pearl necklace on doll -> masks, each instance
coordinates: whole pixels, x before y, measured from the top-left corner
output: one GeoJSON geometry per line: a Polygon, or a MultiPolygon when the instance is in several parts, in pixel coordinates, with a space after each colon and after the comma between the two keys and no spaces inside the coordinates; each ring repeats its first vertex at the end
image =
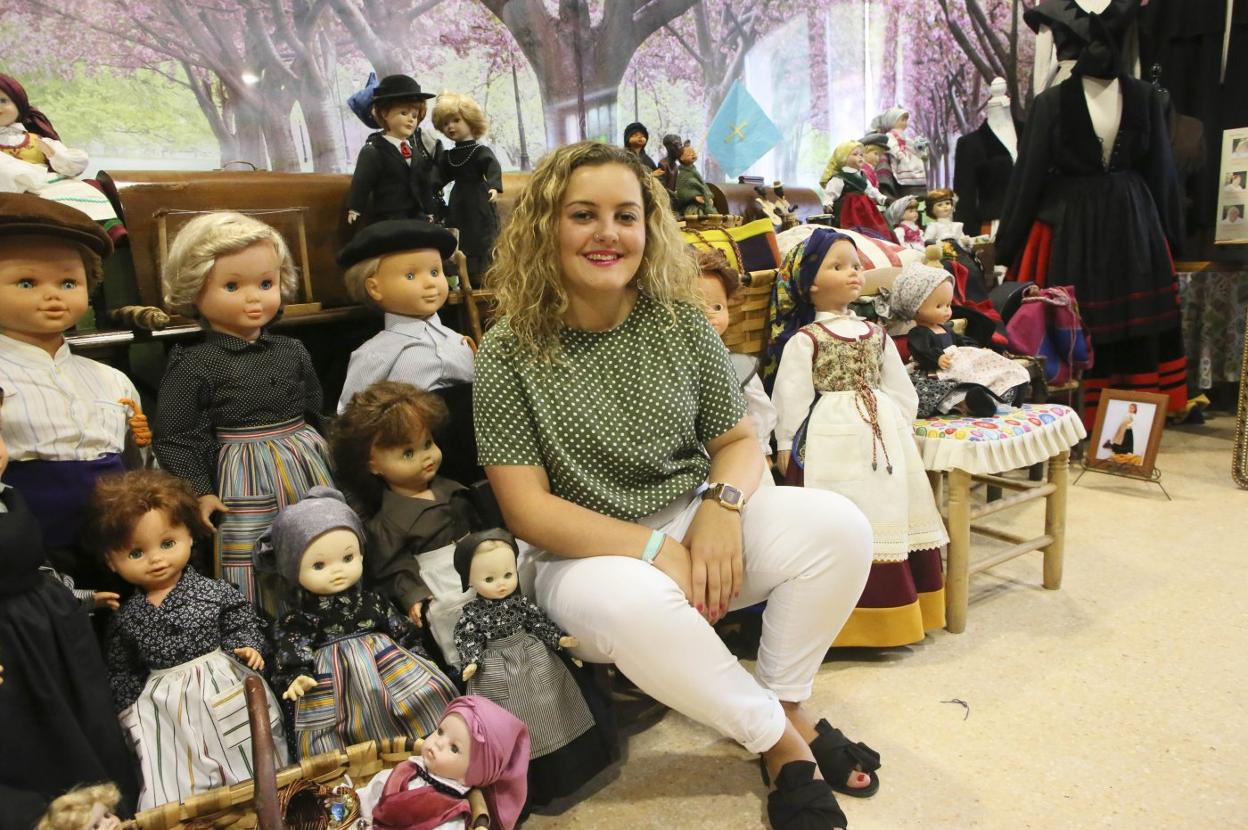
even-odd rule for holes
{"type": "Polygon", "coordinates": [[[450,166],[457,168],[463,166],[469,162],[481,145],[474,139],[467,143],[463,144],[458,144],[447,150],[447,160],[450,166]],[[469,151],[462,161],[456,162],[451,156],[456,150],[469,149],[469,151]]]}

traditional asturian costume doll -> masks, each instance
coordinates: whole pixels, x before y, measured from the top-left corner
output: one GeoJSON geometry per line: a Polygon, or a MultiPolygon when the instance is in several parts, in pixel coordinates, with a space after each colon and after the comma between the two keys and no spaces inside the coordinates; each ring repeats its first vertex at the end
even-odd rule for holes
{"type": "Polygon", "coordinates": [[[897,189],[896,195],[922,194],[927,188],[927,139],[909,137],[906,132],[909,125],[910,112],[899,106],[895,106],[876,116],[871,125],[872,131],[885,134],[888,141],[888,169],[897,189]]]}
{"type": "Polygon", "coordinates": [[[122,472],[135,442],[128,428],[131,406],[137,411],[138,394],[132,382],[118,369],[72,353],[64,335],[87,313],[90,289],[102,279],[101,258],[112,252],[112,245],[103,229],[80,211],[30,194],[0,194],[0,383],[8,403],[0,430],[11,454],[2,482],[19,490],[41,529],[50,564],[82,585],[98,589],[112,580],[95,558],[80,554],[77,544],[82,511],[99,476],[122,472]]]}
{"type": "Polygon", "coordinates": [[[337,411],[343,413],[353,395],[380,380],[399,381],[436,394],[446,405],[451,415],[435,438],[449,451],[444,473],[452,479],[471,484],[485,477],[476,460],[477,452],[472,420],[472,395],[474,376],[474,350],[466,337],[443,324],[438,313],[446,303],[449,287],[443,267],[456,248],[455,236],[443,227],[415,220],[390,220],[369,226],[343,248],[338,257],[349,294],[359,303],[384,313],[384,329],[352,353],[337,411]]]}
{"type": "Polygon", "coordinates": [[[930,190],[927,195],[925,211],[930,221],[925,226],[923,239],[925,244],[952,240],[965,251],[970,249],[971,239],[963,232],[963,223],[954,220],[956,198],[953,191],[945,188],[930,190]]]}
{"type": "Polygon", "coordinates": [[[47,116],[31,105],[24,87],[14,78],[0,73],[0,193],[30,193],[75,209],[103,225],[106,231],[120,235],[124,233],[114,209],[104,193],[77,178],[87,168],[88,158],[86,152],[65,146],[47,116]]]}
{"type": "Polygon", "coordinates": [[[646,148],[649,138],[649,134],[645,125],[639,122],[635,122],[628,125],[624,131],[624,147],[637,155],[645,167],[653,173],[658,170],[658,164],[646,153],[646,148]]]}
{"type": "Polygon", "coordinates": [[[440,179],[443,148],[437,137],[419,127],[427,111],[427,101],[436,96],[423,91],[416,79],[400,74],[385,77],[378,83],[371,83],[353,97],[349,104],[358,117],[368,126],[379,131],[368,137],[357,158],[348,198],[348,222],[354,223],[362,216],[369,222],[397,219],[441,219],[445,207],[438,195],[445,183],[440,179]]]}
{"type": "MultiPolygon", "coordinates": [[[[139,810],[180,801],[213,788],[237,783],[252,778],[252,746],[243,683],[264,669],[262,625],[250,603],[232,584],[203,577],[188,565],[192,543],[201,526],[198,502],[188,484],[163,471],[138,470],[100,480],[90,505],[86,528],[109,568],[137,588],[113,618],[107,637],[106,662],[115,705],[138,758],[142,781],[139,810]]],[[[278,702],[266,685],[265,690],[279,764],[287,760],[278,702]]]]}
{"type": "Polygon", "coordinates": [[[836,146],[828,166],[836,169],[824,186],[830,205],[828,211],[832,216],[835,226],[873,235],[890,242],[894,237],[879,209],[888,201],[887,197],[868,182],[861,169],[864,162],[863,145],[857,141],[848,141],[836,146]]]}
{"type": "Polygon", "coordinates": [[[919,400],[894,344],[884,328],[850,314],[847,306],[861,294],[863,280],[854,243],[845,235],[821,227],[802,245],[789,252],[779,278],[791,303],[775,302],[782,328],[771,349],[782,352],[772,394],[777,411],[777,462],[788,484],[833,490],[851,499],[871,521],[874,534],[874,561],[862,598],[834,644],[845,646],[894,646],[923,640],[924,632],[944,625],[940,546],[948,541],[911,429],[919,400]]]}
{"type": "Polygon", "coordinates": [[[470,276],[480,281],[491,263],[493,248],[499,229],[499,220],[495,203],[503,188],[501,166],[492,150],[479,142],[488,130],[488,120],[478,103],[469,96],[452,93],[443,93],[437,98],[432,115],[433,126],[454,143],[443,155],[440,168],[440,182],[454,185],[448,200],[447,225],[459,230],[459,246],[465,255],[470,276]]]}
{"type": "Polygon", "coordinates": [[[866,134],[860,141],[864,148],[864,162],[861,170],[870,184],[878,189],[880,184],[877,168],[884,164],[888,154],[888,135],[872,132],[866,134]]]}
{"type": "Polygon", "coordinates": [[[446,666],[458,663],[453,630],[461,609],[472,597],[461,585],[453,563],[454,542],[482,525],[465,486],[439,475],[443,455],[433,436],[447,416],[447,409],[437,396],[400,382],[380,381],[354,395],[334,426],[332,441],[336,470],[341,484],[367,520],[365,525],[369,541],[365,567],[371,584],[396,605],[417,625],[427,629],[446,666]]]}
{"type": "Polygon", "coordinates": [[[294,296],[298,279],[284,238],[270,226],[239,213],[221,212],[195,217],[177,233],[163,271],[165,302],[171,310],[200,319],[206,329],[201,343],[172,349],[160,387],[153,448],[163,468],[188,481],[198,497],[205,524],[213,512],[222,513],[215,537],[217,562],[222,578],[238,587],[249,600],[276,609],[275,585],[260,591],[253,574],[252,546],[282,508],[297,501],[313,486],[332,484],[327,444],[315,427],[322,421],[322,388],[308,352],[299,340],[270,333],[267,326],[278,317],[284,301],[294,296]]]}
{"type": "Polygon", "coordinates": [[[526,802],[530,738],[524,722],[486,698],[472,695],[456,698],[446,709],[436,731],[418,744],[418,754],[390,770],[381,770],[359,793],[362,818],[377,830],[463,830],[480,827],[514,830],[526,802]],[[482,796],[485,810],[473,808],[477,792],[482,796]]]}
{"type": "Polygon", "coordinates": [[[893,228],[898,243],[913,250],[925,250],[926,246],[923,238],[924,234],[920,221],[920,215],[917,196],[903,196],[890,203],[884,212],[887,221],[893,228]]]}
{"type": "Polygon", "coordinates": [[[468,693],[487,697],[524,721],[530,734],[531,747],[528,782],[530,804],[543,805],[571,793],[611,763],[611,750],[577,683],[555,651],[579,646],[577,639],[566,634],[537,605],[518,590],[517,543],[509,532],[497,528],[473,533],[458,542],[453,559],[465,590],[474,590],[476,597],[465,606],[454,631],[468,693]]]}
{"type": "Polygon", "coordinates": [[[705,216],[715,213],[715,209],[713,195],[696,166],[698,154],[687,140],[682,147],[677,170],[674,204],[677,215],[690,216],[705,216]]]}
{"type": "Polygon", "coordinates": [[[299,755],[305,757],[346,747],[356,743],[393,737],[423,738],[433,731],[446,704],[457,694],[453,683],[431,662],[419,653],[419,633],[413,623],[396,613],[392,604],[362,584],[365,532],[361,522],[336,489],[317,486],[298,503],[284,509],[256,545],[257,566],[276,571],[298,597],[293,609],[275,621],[272,628],[275,651],[271,678],[284,698],[296,702],[294,724],[299,755]]]}

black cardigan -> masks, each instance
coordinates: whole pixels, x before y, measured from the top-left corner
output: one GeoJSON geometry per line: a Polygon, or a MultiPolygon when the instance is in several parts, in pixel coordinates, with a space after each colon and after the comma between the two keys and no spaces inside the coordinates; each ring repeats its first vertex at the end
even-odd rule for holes
{"type": "MultiPolygon", "coordinates": [[[[959,138],[955,150],[954,189],[958,196],[955,219],[962,222],[968,235],[978,235],[983,224],[1000,218],[1011,173],[1014,167],[1014,159],[986,120],[977,129],[959,138]]],[[[1023,131],[1022,123],[1015,121],[1016,133],[1021,138],[1023,131]]]]}

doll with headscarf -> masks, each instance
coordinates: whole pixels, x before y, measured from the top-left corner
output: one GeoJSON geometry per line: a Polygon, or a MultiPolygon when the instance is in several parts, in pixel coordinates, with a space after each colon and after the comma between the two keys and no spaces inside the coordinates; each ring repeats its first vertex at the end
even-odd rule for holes
{"type": "Polygon", "coordinates": [[[837,146],[827,168],[834,171],[824,184],[830,203],[829,211],[836,227],[850,229],[891,241],[892,234],[880,211],[880,207],[887,202],[887,197],[868,181],[862,171],[864,160],[864,147],[857,140],[844,142],[837,146]]]}
{"type": "Polygon", "coordinates": [[[528,796],[527,774],[530,752],[530,737],[524,722],[486,698],[475,696],[458,697],[448,705],[435,732],[418,744],[417,755],[389,770],[380,771],[359,793],[363,818],[379,830],[462,830],[471,826],[514,830],[528,796]],[[488,813],[474,819],[468,793],[472,788],[482,793],[488,813]]]}
{"type": "Polygon", "coordinates": [[[895,106],[876,116],[871,125],[872,132],[886,134],[888,143],[888,170],[897,187],[897,195],[920,194],[927,189],[927,140],[920,137],[911,138],[907,135],[910,113],[903,107],[895,106]]]}
{"type": "Polygon", "coordinates": [[[255,546],[256,567],[277,572],[298,594],[295,608],[273,623],[275,649],[272,678],[285,699],[295,702],[295,736],[301,757],[339,749],[355,743],[398,736],[420,738],[433,731],[443,707],[457,694],[453,683],[431,662],[418,653],[418,629],[380,596],[362,585],[364,526],[336,489],[316,486],[300,502],[284,509],[255,546]]]}
{"type": "Polygon", "coordinates": [[[83,151],[67,147],[45,114],[31,105],[24,87],[14,78],[0,73],[0,192],[29,192],[79,210],[108,229],[121,224],[107,197],[102,192],[76,178],[87,168],[88,155],[83,151]]]}
{"type": "Polygon", "coordinates": [[[919,588],[941,591],[939,546],[948,541],[911,429],[919,400],[895,346],[884,328],[853,315],[848,307],[861,293],[863,280],[855,243],[846,235],[822,227],[789,253],[777,282],[785,285],[773,294],[779,328],[774,334],[772,348],[781,350],[772,393],[778,416],[776,431],[777,463],[788,484],[833,490],[852,500],[870,520],[874,535],[874,561],[862,599],[835,643],[847,646],[894,646],[923,640],[925,630],[943,625],[943,601],[918,603],[919,588]],[[790,300],[778,304],[780,291],[790,300]]]}
{"type": "Polygon", "coordinates": [[[477,597],[465,605],[454,632],[468,692],[490,698],[527,723],[532,745],[529,772],[529,796],[531,804],[542,805],[572,792],[611,762],[609,748],[577,683],[555,651],[578,646],[577,639],[566,634],[537,605],[518,590],[517,549],[514,537],[505,530],[497,528],[473,533],[460,540],[455,549],[455,565],[465,590],[474,589],[477,597]]]}
{"type": "Polygon", "coordinates": [[[893,228],[897,241],[904,246],[916,250],[924,250],[926,246],[924,239],[924,231],[920,223],[920,214],[918,206],[918,197],[911,195],[901,197],[889,204],[885,211],[886,220],[893,228]]]}

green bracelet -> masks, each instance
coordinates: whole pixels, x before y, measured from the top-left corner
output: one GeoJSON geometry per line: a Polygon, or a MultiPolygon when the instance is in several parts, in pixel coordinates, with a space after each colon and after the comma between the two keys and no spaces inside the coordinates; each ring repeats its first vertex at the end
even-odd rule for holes
{"type": "Polygon", "coordinates": [[[641,561],[652,564],[660,551],[667,537],[664,533],[658,530],[654,530],[649,538],[645,548],[642,553],[641,557],[641,561]]]}

